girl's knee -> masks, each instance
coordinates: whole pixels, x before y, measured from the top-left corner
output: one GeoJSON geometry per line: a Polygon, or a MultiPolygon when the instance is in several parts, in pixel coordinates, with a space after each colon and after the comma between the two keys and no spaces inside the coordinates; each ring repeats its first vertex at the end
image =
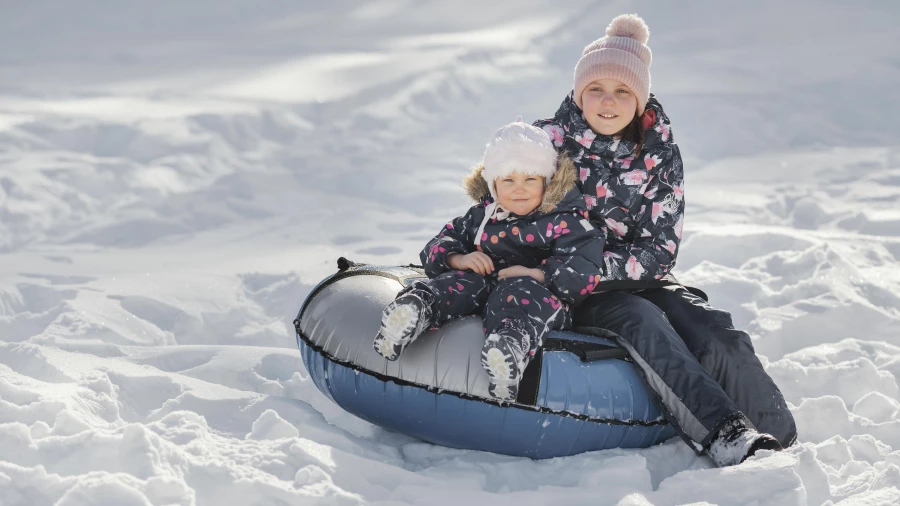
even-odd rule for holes
{"type": "Polygon", "coordinates": [[[655,293],[649,298],[662,308],[671,310],[677,313],[683,313],[689,320],[709,322],[716,328],[733,329],[733,322],[731,314],[727,311],[713,307],[703,298],[682,287],[676,287],[672,289],[662,289],[655,293]]]}
{"type": "Polygon", "coordinates": [[[713,355],[719,357],[723,357],[727,360],[740,361],[745,361],[749,360],[758,363],[758,357],[756,357],[754,348],[750,336],[744,332],[732,330],[728,331],[720,330],[721,331],[709,333],[708,338],[704,340],[700,349],[696,352],[701,355],[713,355]]]}

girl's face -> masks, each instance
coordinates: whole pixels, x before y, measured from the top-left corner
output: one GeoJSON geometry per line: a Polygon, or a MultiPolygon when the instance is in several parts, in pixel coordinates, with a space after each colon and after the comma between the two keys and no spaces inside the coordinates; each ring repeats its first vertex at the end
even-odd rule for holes
{"type": "Polygon", "coordinates": [[[593,131],[598,134],[609,135],[615,135],[622,131],[633,119],[636,114],[637,98],[623,83],[612,79],[599,79],[591,82],[585,89],[582,95],[582,101],[584,117],[593,131]]]}
{"type": "Polygon", "coordinates": [[[538,207],[543,199],[545,181],[543,177],[534,175],[528,175],[513,171],[510,175],[495,180],[495,185],[498,203],[504,208],[518,215],[526,215],[538,207]]]}

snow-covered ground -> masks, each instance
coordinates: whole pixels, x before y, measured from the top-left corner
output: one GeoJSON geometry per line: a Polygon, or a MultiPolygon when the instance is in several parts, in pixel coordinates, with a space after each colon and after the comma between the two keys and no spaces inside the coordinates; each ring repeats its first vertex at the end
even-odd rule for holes
{"type": "Polygon", "coordinates": [[[892,1],[701,2],[379,1],[196,0],[188,2],[31,0],[4,3],[0,17],[0,431],[0,505],[8,505],[551,504],[666,505],[681,504],[900,505],[900,128],[899,4],[892,1]],[[683,281],[701,287],[747,331],[798,420],[801,443],[782,453],[761,455],[736,468],[717,469],[677,439],[646,450],[613,450],[539,461],[431,446],[371,425],[341,411],[316,390],[300,361],[290,322],[311,286],[334,270],[337,256],[381,264],[409,263],[439,226],[469,206],[457,184],[493,130],[520,115],[529,120],[551,115],[571,85],[572,70],[583,46],[599,36],[614,14],[638,11],[651,27],[653,90],[667,109],[686,160],[687,202],[686,236],[676,272],[683,281]]]}

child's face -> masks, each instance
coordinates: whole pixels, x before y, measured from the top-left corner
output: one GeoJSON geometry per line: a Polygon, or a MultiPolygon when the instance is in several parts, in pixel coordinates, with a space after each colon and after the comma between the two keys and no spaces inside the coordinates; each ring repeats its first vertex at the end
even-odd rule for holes
{"type": "Polygon", "coordinates": [[[538,207],[541,203],[543,198],[545,182],[543,177],[534,175],[526,175],[518,172],[514,172],[509,175],[495,180],[495,186],[499,203],[502,207],[519,215],[526,215],[538,207]]]}
{"type": "Polygon", "coordinates": [[[615,135],[624,129],[633,119],[636,114],[637,98],[623,83],[612,79],[599,79],[591,82],[585,89],[582,95],[582,101],[584,116],[590,127],[595,133],[607,135],[615,135]]]}

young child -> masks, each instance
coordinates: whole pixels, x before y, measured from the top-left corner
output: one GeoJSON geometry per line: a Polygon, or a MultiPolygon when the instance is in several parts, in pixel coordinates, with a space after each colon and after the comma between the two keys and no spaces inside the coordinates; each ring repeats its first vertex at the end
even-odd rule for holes
{"type": "Polygon", "coordinates": [[[464,187],[477,205],[445,226],[441,233],[429,242],[420,256],[429,280],[416,282],[403,290],[383,312],[382,325],[373,343],[376,351],[389,360],[396,360],[404,348],[427,329],[459,316],[481,313],[486,339],[482,353],[482,363],[490,378],[489,394],[500,400],[515,401],[522,374],[549,329],[566,329],[571,323],[570,306],[576,305],[589,295],[598,281],[603,258],[604,240],[601,232],[588,222],[584,198],[575,185],[577,177],[573,163],[566,155],[558,156],[551,140],[543,130],[519,121],[501,127],[487,145],[482,163],[464,181],[464,187]]]}

